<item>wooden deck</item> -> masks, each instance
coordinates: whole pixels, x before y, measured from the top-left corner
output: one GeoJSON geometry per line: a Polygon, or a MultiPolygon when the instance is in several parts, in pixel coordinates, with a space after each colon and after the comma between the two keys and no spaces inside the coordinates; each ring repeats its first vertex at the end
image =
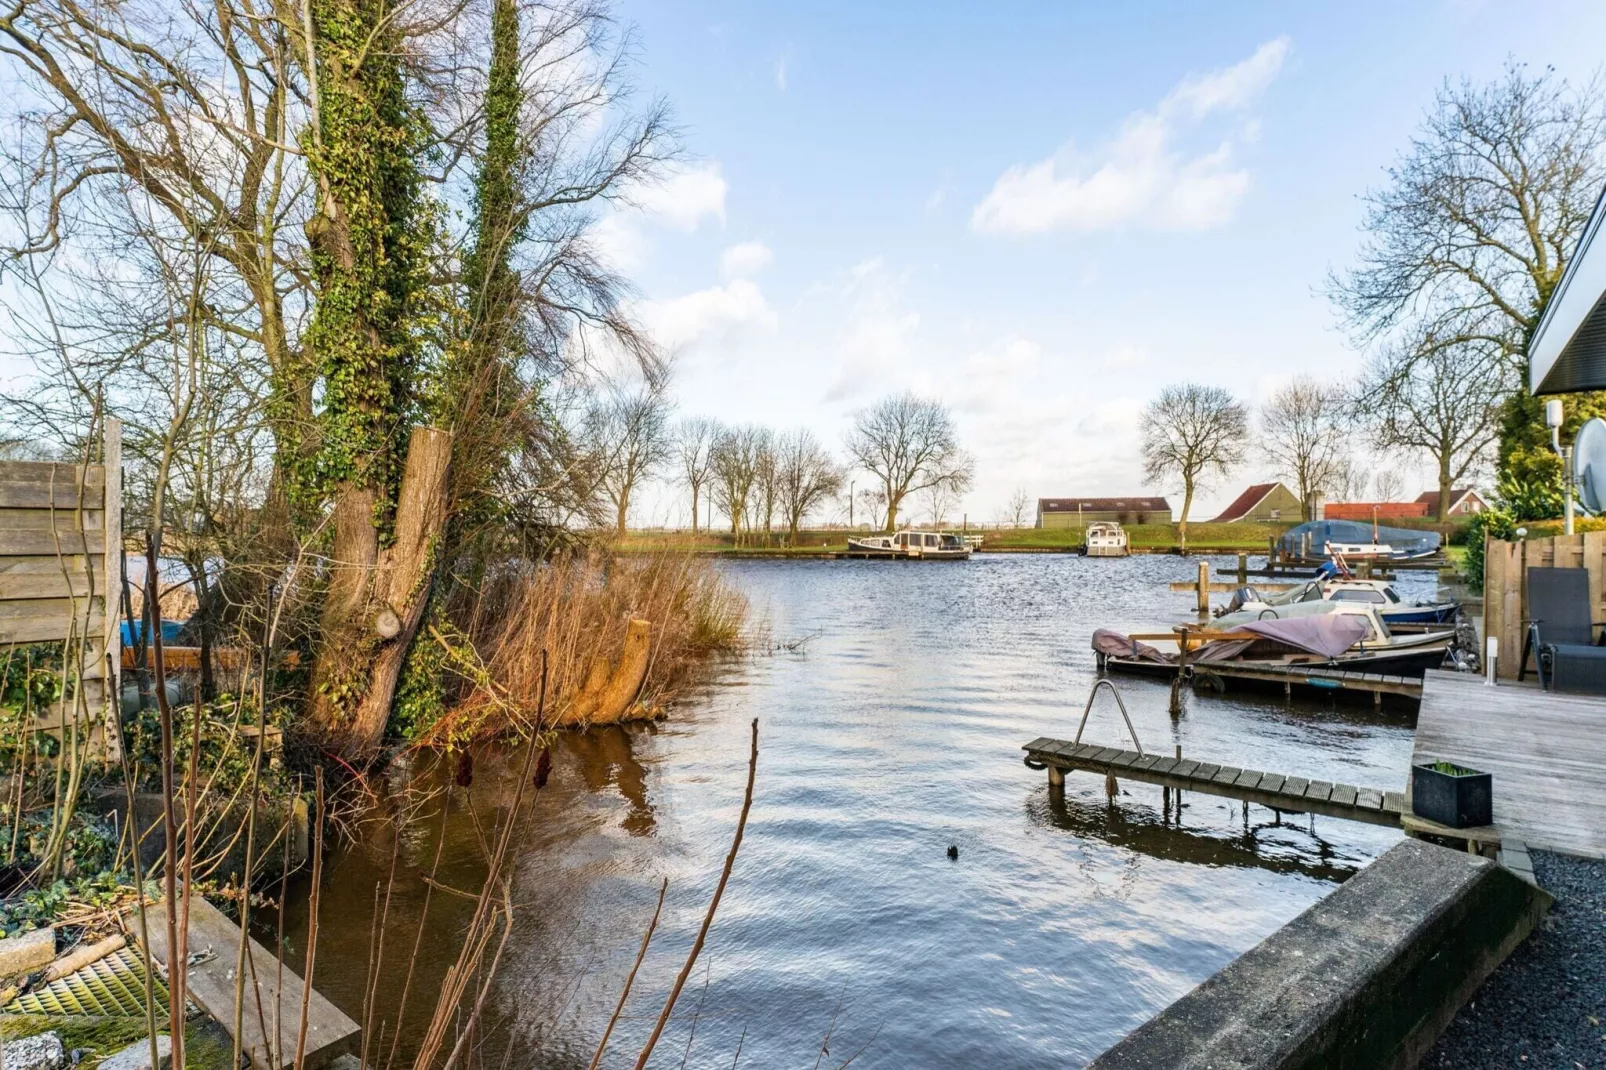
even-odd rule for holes
{"type": "Polygon", "coordinates": [[[1606,697],[1560,694],[1503,680],[1498,687],[1487,687],[1480,676],[1431,670],[1426,675],[1416,734],[1413,764],[1443,759],[1491,773],[1495,823],[1509,835],[1533,848],[1606,859],[1606,697]]]}
{"type": "Polygon", "coordinates": [[[1085,771],[1237,799],[1288,813],[1312,813],[1398,828],[1405,801],[1401,793],[1335,783],[1166,756],[1070,742],[1041,737],[1024,746],[1028,759],[1058,771],[1085,771]]]}
{"type": "MultiPolygon", "coordinates": [[[[280,965],[274,954],[250,939],[246,983],[246,1011],[242,1017],[242,1049],[256,1070],[273,1070],[294,1065],[304,988],[302,981],[287,962],[284,968],[282,994],[277,985],[280,965]],[[252,991],[253,973],[257,991],[252,991]]],[[[232,1033],[235,1015],[235,975],[240,929],[197,894],[191,901],[187,947],[191,958],[187,988],[188,997],[232,1033]]],[[[355,1051],[362,1032],[357,1024],[315,989],[310,993],[305,1062],[307,1069],[322,1067],[343,1053],[355,1051]]],[[[165,965],[168,955],[164,915],[160,906],[147,910],[151,955],[165,965]]],[[[129,926],[131,932],[139,934],[137,922],[129,926]]]]}

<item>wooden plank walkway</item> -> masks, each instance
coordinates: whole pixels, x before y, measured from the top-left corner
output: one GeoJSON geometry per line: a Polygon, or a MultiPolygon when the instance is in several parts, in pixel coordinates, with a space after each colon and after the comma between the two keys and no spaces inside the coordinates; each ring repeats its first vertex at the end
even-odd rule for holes
{"type": "Polygon", "coordinates": [[[1040,737],[1024,746],[1028,759],[1062,771],[1085,771],[1237,799],[1289,813],[1312,813],[1398,828],[1406,800],[1401,793],[1354,786],[1172,757],[1040,737]]]}
{"type": "Polygon", "coordinates": [[[1228,679],[1241,679],[1283,683],[1286,687],[1303,686],[1321,690],[1344,690],[1369,692],[1375,695],[1388,694],[1420,700],[1422,692],[1421,680],[1414,677],[1314,667],[1289,666],[1283,667],[1222,663],[1197,663],[1190,667],[1195,680],[1211,674],[1228,679]]]}
{"type": "MultiPolygon", "coordinates": [[[[254,940],[250,941],[246,980],[246,1010],[242,1018],[242,1047],[254,1068],[276,1070],[294,1065],[304,985],[288,963],[284,966],[282,993],[276,985],[279,960],[254,940]],[[253,964],[257,993],[252,993],[253,964]],[[262,1017],[256,1012],[259,993],[262,1017]],[[277,1032],[277,1038],[270,1048],[268,1041],[277,1032]]],[[[191,899],[187,948],[191,959],[187,988],[189,998],[232,1034],[235,1010],[235,967],[238,960],[239,927],[198,895],[191,899]]],[[[314,988],[310,994],[305,1065],[310,1070],[356,1049],[362,1028],[314,988]]],[[[166,926],[161,906],[146,908],[152,957],[165,965],[168,957],[166,926]]],[[[139,934],[138,921],[130,918],[129,932],[139,934]]]]}
{"type": "Polygon", "coordinates": [[[1495,824],[1527,847],[1606,859],[1606,697],[1554,693],[1508,681],[1489,688],[1478,675],[1428,671],[1418,718],[1413,765],[1442,759],[1491,773],[1495,824]]]}

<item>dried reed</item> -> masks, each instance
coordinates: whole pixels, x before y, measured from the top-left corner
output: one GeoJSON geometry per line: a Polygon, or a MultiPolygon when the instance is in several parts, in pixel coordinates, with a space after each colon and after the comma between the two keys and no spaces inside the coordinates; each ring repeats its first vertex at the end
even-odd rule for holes
{"type": "Polygon", "coordinates": [[[437,723],[420,733],[420,743],[441,744],[540,728],[533,717],[541,682],[541,653],[547,651],[550,667],[547,725],[556,722],[578,695],[596,659],[613,660],[619,653],[630,618],[646,619],[652,624],[649,669],[637,706],[644,712],[662,704],[690,679],[694,669],[713,655],[741,652],[746,643],[747,600],[706,559],[682,552],[645,556],[566,555],[540,565],[512,570],[486,580],[474,604],[457,607],[453,614],[472,643],[483,672],[466,673],[465,693],[437,723]]]}

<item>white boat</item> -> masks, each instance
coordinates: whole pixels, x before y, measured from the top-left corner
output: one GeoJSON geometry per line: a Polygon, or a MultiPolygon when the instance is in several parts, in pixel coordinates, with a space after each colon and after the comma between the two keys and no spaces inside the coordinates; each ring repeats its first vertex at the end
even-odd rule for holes
{"type": "Polygon", "coordinates": [[[1389,581],[1351,577],[1322,577],[1310,581],[1302,586],[1274,594],[1262,595],[1251,586],[1239,589],[1229,604],[1218,615],[1252,610],[1261,618],[1268,609],[1273,617],[1282,615],[1282,607],[1321,601],[1359,602],[1372,604],[1384,622],[1393,625],[1454,625],[1459,606],[1456,602],[1413,603],[1402,600],[1389,581]]]}
{"type": "Polygon", "coordinates": [[[1130,553],[1128,537],[1118,522],[1096,522],[1088,525],[1086,530],[1084,552],[1085,556],[1100,557],[1115,557],[1126,556],[1130,553]]]}
{"type": "Polygon", "coordinates": [[[890,535],[879,535],[848,539],[848,555],[854,557],[941,560],[967,560],[973,549],[963,536],[951,533],[911,530],[905,529],[890,535]]]}

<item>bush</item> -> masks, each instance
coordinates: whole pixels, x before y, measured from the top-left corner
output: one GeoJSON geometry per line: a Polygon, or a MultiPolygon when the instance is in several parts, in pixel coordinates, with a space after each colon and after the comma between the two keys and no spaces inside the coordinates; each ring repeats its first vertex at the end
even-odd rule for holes
{"type": "Polygon", "coordinates": [[[1483,592],[1485,561],[1485,539],[1508,540],[1515,538],[1517,528],[1526,522],[1545,521],[1562,516],[1564,505],[1561,485],[1551,480],[1525,481],[1508,476],[1500,480],[1491,508],[1473,517],[1466,530],[1467,549],[1465,567],[1469,588],[1478,594],[1483,592]]]}

